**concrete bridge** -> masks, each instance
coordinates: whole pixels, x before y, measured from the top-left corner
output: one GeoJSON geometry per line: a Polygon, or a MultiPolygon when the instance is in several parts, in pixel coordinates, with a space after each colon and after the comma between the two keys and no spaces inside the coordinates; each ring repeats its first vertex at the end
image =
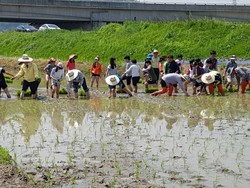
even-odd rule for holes
{"type": "Polygon", "coordinates": [[[0,21],[9,22],[27,22],[39,25],[43,23],[53,23],[57,24],[63,28],[71,29],[76,28],[91,29],[94,27],[106,24],[106,23],[115,22],[121,23],[125,21],[157,21],[195,19],[201,19],[205,18],[210,19],[217,19],[231,21],[250,21],[250,6],[220,5],[209,5],[165,4],[149,4],[134,2],[107,2],[72,0],[0,0],[0,21]]]}

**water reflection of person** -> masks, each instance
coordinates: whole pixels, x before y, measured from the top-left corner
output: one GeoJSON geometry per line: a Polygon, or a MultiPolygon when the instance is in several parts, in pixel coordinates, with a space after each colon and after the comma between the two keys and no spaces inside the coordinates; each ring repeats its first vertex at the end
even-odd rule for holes
{"type": "Polygon", "coordinates": [[[177,118],[175,117],[171,117],[173,118],[166,118],[167,125],[166,128],[168,129],[172,129],[174,124],[177,122],[177,118]]]}
{"type": "Polygon", "coordinates": [[[23,134],[26,141],[28,142],[30,139],[31,135],[35,134],[39,127],[41,123],[41,114],[42,110],[37,104],[33,103],[23,106],[24,109],[20,111],[22,112],[23,118],[19,121],[21,126],[21,130],[23,134]],[[33,107],[32,108],[28,108],[29,105],[33,107]]]}
{"type": "Polygon", "coordinates": [[[206,127],[207,127],[209,131],[213,131],[214,129],[214,119],[209,118],[205,118],[207,119],[204,119],[204,123],[206,127]]]}
{"type": "Polygon", "coordinates": [[[53,108],[52,111],[51,118],[53,127],[55,127],[56,128],[58,132],[62,134],[63,132],[64,123],[64,119],[61,113],[61,109],[57,107],[53,108]]]}

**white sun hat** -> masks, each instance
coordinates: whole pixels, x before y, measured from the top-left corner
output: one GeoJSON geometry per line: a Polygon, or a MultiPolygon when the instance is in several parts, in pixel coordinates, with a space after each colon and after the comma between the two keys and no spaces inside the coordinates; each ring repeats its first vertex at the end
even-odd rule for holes
{"type": "Polygon", "coordinates": [[[115,75],[111,75],[109,76],[105,79],[105,80],[107,84],[113,86],[117,85],[120,81],[120,79],[115,75]]]}
{"type": "Polygon", "coordinates": [[[214,82],[215,80],[215,75],[211,73],[207,73],[203,74],[201,78],[202,82],[206,84],[210,84],[214,82]]]}
{"type": "Polygon", "coordinates": [[[27,55],[28,54],[23,54],[21,58],[18,59],[19,64],[21,61],[22,63],[27,62],[31,62],[34,60],[27,55]]]}
{"type": "Polygon", "coordinates": [[[72,81],[73,80],[78,76],[79,70],[75,69],[73,69],[69,71],[66,75],[66,80],[68,81],[72,81]]]}

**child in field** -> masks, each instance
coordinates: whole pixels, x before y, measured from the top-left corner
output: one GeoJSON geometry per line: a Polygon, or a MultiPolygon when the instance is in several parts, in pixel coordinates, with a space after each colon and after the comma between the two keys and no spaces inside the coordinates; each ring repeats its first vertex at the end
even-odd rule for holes
{"type": "Polygon", "coordinates": [[[55,66],[56,68],[55,62],[56,64],[56,59],[54,58],[50,58],[49,62],[48,63],[44,69],[46,72],[45,78],[46,82],[46,88],[48,93],[48,89],[51,82],[50,83],[51,79],[50,77],[51,73],[51,71],[55,66]]]}
{"type": "Polygon", "coordinates": [[[56,67],[53,68],[50,75],[51,79],[52,89],[52,99],[54,96],[54,94],[56,94],[56,98],[59,98],[59,93],[61,82],[64,76],[64,72],[63,65],[60,61],[56,66],[56,67]]]}
{"type": "Polygon", "coordinates": [[[116,63],[116,58],[112,57],[110,59],[110,64],[108,66],[106,73],[106,78],[105,80],[108,85],[108,86],[110,90],[110,94],[109,98],[113,97],[114,99],[116,96],[116,85],[119,85],[122,89],[123,90],[131,96],[132,96],[131,92],[128,90],[122,80],[118,77],[116,63]]]}
{"type": "Polygon", "coordinates": [[[1,67],[0,68],[0,95],[1,93],[1,89],[3,89],[6,94],[7,98],[11,98],[11,96],[8,90],[8,87],[5,80],[4,74],[5,74],[9,75],[13,77],[14,75],[11,74],[5,71],[6,70],[1,67]]]}
{"type": "Polygon", "coordinates": [[[99,82],[100,76],[102,72],[102,66],[99,62],[100,59],[97,55],[97,58],[96,56],[93,64],[92,64],[91,68],[90,72],[91,70],[91,86],[90,86],[92,89],[95,79],[96,81],[96,86],[98,89],[99,85],[99,82]]]}
{"type": "Polygon", "coordinates": [[[121,77],[123,77],[127,74],[131,74],[132,78],[132,82],[134,89],[134,93],[137,93],[138,88],[137,84],[139,83],[140,77],[140,67],[141,66],[137,65],[137,61],[138,60],[134,59],[130,62],[132,62],[132,64],[129,68],[121,77]]]}

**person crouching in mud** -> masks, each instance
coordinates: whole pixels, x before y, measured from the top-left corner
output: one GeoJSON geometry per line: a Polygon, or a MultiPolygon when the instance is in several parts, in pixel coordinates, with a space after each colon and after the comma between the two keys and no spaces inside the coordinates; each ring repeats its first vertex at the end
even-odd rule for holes
{"type": "Polygon", "coordinates": [[[161,78],[161,82],[160,82],[162,89],[151,94],[152,96],[156,96],[168,92],[168,96],[172,96],[173,91],[174,89],[174,85],[178,84],[179,86],[185,94],[186,96],[190,96],[189,95],[185,89],[183,83],[186,79],[181,75],[176,73],[170,73],[166,75],[165,75],[161,78]]]}

